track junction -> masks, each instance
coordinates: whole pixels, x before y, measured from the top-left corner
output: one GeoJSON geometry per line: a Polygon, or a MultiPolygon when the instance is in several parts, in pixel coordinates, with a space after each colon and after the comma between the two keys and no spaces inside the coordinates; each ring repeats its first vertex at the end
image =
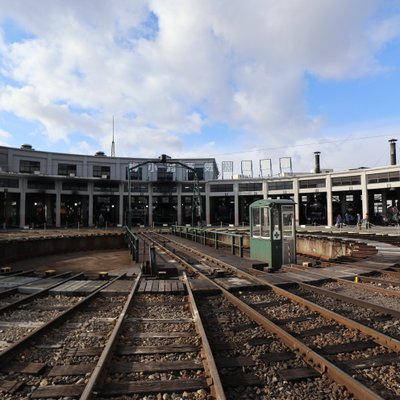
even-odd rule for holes
{"type": "Polygon", "coordinates": [[[356,239],[362,243],[349,259],[317,260],[303,254],[301,264],[283,266],[279,273],[267,273],[250,259],[231,254],[222,247],[216,249],[176,236],[148,231],[137,234],[139,248],[137,265],[143,265],[142,271],[127,271],[118,275],[86,273],[49,272],[40,276],[34,271],[4,271],[0,276],[0,390],[4,399],[65,399],[69,398],[156,399],[398,399],[400,395],[400,270],[397,262],[400,251],[396,243],[378,242],[369,237],[356,239]]]}

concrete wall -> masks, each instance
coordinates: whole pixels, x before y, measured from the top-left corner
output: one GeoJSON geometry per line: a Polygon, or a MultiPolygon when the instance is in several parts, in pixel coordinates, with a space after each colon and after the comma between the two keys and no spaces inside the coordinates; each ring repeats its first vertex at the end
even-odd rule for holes
{"type": "Polygon", "coordinates": [[[323,261],[324,260],[334,259],[341,256],[347,256],[351,255],[351,243],[347,243],[343,241],[331,238],[317,238],[310,236],[297,236],[296,243],[296,251],[299,253],[316,257],[320,257],[323,261]]]}

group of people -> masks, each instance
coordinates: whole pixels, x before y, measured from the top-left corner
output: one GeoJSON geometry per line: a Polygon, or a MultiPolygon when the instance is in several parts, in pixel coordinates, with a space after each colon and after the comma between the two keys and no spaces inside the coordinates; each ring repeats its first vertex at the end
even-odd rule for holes
{"type": "MultiPolygon", "coordinates": [[[[343,218],[341,214],[336,215],[335,227],[340,228],[341,228],[346,225],[351,225],[353,218],[350,213],[346,212],[343,218]]],[[[367,215],[366,213],[364,218],[362,218],[360,213],[356,213],[356,223],[357,227],[361,230],[363,225],[364,227],[365,225],[365,229],[369,229],[370,227],[369,216],[367,212],[367,215]]]]}

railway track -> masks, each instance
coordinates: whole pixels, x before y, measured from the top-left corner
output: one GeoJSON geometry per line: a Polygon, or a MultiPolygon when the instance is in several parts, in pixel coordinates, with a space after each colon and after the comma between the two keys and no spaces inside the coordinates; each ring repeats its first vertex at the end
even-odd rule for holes
{"type": "MultiPolygon", "coordinates": [[[[246,289],[239,297],[243,300],[254,310],[268,318],[270,322],[287,333],[291,334],[292,338],[301,338],[309,352],[317,352],[326,372],[332,371],[331,378],[337,374],[335,367],[348,376],[354,377],[359,385],[369,389],[371,398],[381,398],[395,399],[399,394],[399,383],[396,377],[399,367],[398,359],[399,344],[397,340],[365,326],[354,322],[297,296],[290,295],[282,289],[268,287],[256,293],[246,289]],[[382,374],[386,369],[395,370],[394,374],[382,374]]],[[[179,246],[179,250],[172,250],[172,254],[185,253],[186,266],[199,270],[209,269],[209,277],[215,275],[215,269],[221,268],[220,260],[216,261],[214,270],[209,264],[213,262],[209,256],[202,254],[194,255],[195,251],[191,248],[185,248],[180,244],[168,241],[164,237],[159,243],[168,243],[165,247],[172,248],[172,243],[179,246]],[[187,263],[191,256],[192,260],[187,263]],[[206,257],[207,263],[203,262],[206,257]]],[[[242,271],[236,271],[242,277],[247,275],[242,271]]],[[[220,277],[213,280],[221,286],[220,277]]],[[[231,265],[228,273],[233,274],[234,269],[231,265]]],[[[311,364],[315,367],[315,359],[311,364]]],[[[253,279],[248,274],[247,279],[253,279]]],[[[260,278],[255,278],[260,284],[260,278]]],[[[298,347],[297,351],[302,352],[298,347]]]]}
{"type": "Polygon", "coordinates": [[[91,373],[113,327],[120,310],[126,300],[126,296],[103,296],[104,291],[123,276],[108,280],[87,282],[86,286],[98,287],[81,296],[65,296],[56,294],[60,287],[79,282],[64,282],[50,289],[55,293],[45,297],[31,298],[22,305],[14,306],[13,310],[5,311],[0,317],[1,326],[7,325],[1,332],[1,339],[8,339],[0,354],[0,391],[4,399],[51,398],[75,397],[80,395],[85,386],[86,376],[91,373]]]}
{"type": "MultiPolygon", "coordinates": [[[[14,317],[14,324],[38,322],[31,332],[23,332],[0,353],[0,390],[5,399],[124,399],[295,399],[397,399],[400,395],[400,366],[398,354],[400,345],[396,331],[400,311],[342,295],[343,291],[297,284],[286,290],[267,283],[263,278],[263,272],[238,268],[175,241],[164,235],[142,234],[141,262],[158,263],[157,276],[139,276],[124,295],[112,292],[106,295],[104,286],[85,298],[85,304],[79,308],[80,300],[43,290],[40,296],[23,296],[16,290],[0,299],[5,308],[0,316],[0,323],[14,317]],[[74,308],[67,303],[76,301],[74,308]]],[[[376,279],[389,281],[395,275],[382,276],[368,281],[370,286],[379,284],[376,279]]],[[[344,287],[349,283],[338,282],[344,287]]]]}

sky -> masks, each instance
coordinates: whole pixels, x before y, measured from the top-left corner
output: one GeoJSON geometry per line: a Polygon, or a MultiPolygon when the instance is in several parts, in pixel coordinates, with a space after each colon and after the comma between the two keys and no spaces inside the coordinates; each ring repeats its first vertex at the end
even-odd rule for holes
{"type": "Polygon", "coordinates": [[[321,151],[321,168],[339,171],[351,168],[389,165],[389,138],[400,139],[400,0],[112,0],[0,0],[0,145],[18,148],[26,142],[38,150],[89,155],[101,150],[110,155],[114,121],[116,156],[157,158],[164,153],[174,158],[214,157],[222,174],[222,161],[233,161],[234,173],[249,174],[251,160],[254,178],[260,176],[260,160],[271,160],[272,171],[264,170],[263,174],[277,175],[290,170],[287,162],[290,158],[293,172],[310,172],[314,167],[314,151],[321,151]]]}

